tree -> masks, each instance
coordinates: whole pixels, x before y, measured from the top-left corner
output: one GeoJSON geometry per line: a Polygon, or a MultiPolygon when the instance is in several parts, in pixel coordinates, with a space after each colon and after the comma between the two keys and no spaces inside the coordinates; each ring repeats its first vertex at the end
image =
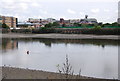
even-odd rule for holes
{"type": "Polygon", "coordinates": [[[76,26],[80,27],[82,25],[78,23],[74,23],[74,26],[76,26]]]}
{"type": "Polygon", "coordinates": [[[48,23],[50,24],[46,24],[45,27],[47,28],[51,28],[52,27],[52,23],[48,23]]]}
{"type": "Polygon", "coordinates": [[[112,24],[108,23],[105,23],[104,25],[108,25],[107,26],[112,24]]]}
{"type": "Polygon", "coordinates": [[[82,24],[80,25],[84,28],[87,28],[88,25],[86,24],[82,24]]]}
{"type": "Polygon", "coordinates": [[[74,26],[78,26],[78,23],[74,23],[74,26]]]}
{"type": "Polygon", "coordinates": [[[9,26],[4,23],[2,24],[2,28],[10,29],[9,28],[9,26]]]}
{"type": "Polygon", "coordinates": [[[118,26],[118,24],[119,23],[116,22],[112,23],[112,26],[118,26]]]}
{"type": "Polygon", "coordinates": [[[103,27],[99,26],[94,26],[94,28],[92,29],[99,30],[103,27]]]}
{"type": "Polygon", "coordinates": [[[95,26],[95,24],[88,24],[88,26],[95,26]]]}
{"type": "Polygon", "coordinates": [[[102,26],[104,24],[101,22],[97,24],[100,26],[102,26]]]}
{"type": "Polygon", "coordinates": [[[53,22],[52,26],[54,27],[58,27],[59,25],[59,23],[57,22],[53,22]]]}
{"type": "Polygon", "coordinates": [[[62,27],[66,27],[66,24],[62,24],[62,27]]]}

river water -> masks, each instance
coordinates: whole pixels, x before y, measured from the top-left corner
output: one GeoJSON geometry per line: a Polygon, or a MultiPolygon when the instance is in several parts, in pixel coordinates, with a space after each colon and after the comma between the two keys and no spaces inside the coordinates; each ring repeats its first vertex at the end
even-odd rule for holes
{"type": "Polygon", "coordinates": [[[60,69],[63,67],[63,63],[67,62],[66,61],[66,55],[68,56],[69,62],[72,67],[72,70],[74,70],[74,74],[78,74],[81,69],[81,75],[92,77],[102,78],[107,79],[114,79],[112,78],[118,79],[118,51],[119,41],[117,40],[85,40],[59,39],[45,39],[29,38],[15,39],[5,38],[3,39],[2,40],[2,54],[0,54],[0,57],[2,57],[2,65],[22,68],[36,69],[39,70],[54,72],[58,72],[58,64],[60,69]],[[29,51],[29,54],[27,54],[27,51],[29,51]]]}

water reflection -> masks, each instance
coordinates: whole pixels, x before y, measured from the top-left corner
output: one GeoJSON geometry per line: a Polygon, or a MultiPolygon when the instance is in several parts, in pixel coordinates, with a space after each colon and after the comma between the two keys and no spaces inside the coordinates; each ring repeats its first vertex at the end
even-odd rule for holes
{"type": "Polygon", "coordinates": [[[51,47],[52,44],[56,44],[65,43],[67,45],[68,44],[72,44],[70,43],[75,44],[79,44],[77,45],[81,44],[85,45],[83,44],[90,44],[99,46],[103,48],[105,48],[105,45],[111,45],[116,46],[117,44],[117,47],[120,43],[120,41],[118,40],[96,40],[98,39],[94,40],[90,40],[80,39],[82,40],[78,39],[44,39],[30,38],[25,39],[27,38],[23,39],[25,38],[19,39],[18,37],[17,39],[13,38],[10,39],[6,38],[8,39],[4,38],[3,37],[2,44],[2,48],[3,50],[12,49],[17,49],[18,47],[18,41],[21,42],[29,43],[30,42],[35,42],[36,41],[37,42],[44,43],[46,46],[51,47]]]}
{"type": "Polygon", "coordinates": [[[8,39],[2,39],[2,52],[6,52],[4,51],[9,50],[18,49],[18,40],[8,39]]]}

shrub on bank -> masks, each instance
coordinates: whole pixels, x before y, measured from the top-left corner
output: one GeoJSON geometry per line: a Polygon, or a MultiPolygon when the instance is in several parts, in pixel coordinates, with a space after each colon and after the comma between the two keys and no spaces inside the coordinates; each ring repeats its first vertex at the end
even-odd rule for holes
{"type": "Polygon", "coordinates": [[[94,26],[93,29],[98,30],[99,30],[103,27],[99,26],[94,26]]]}
{"type": "Polygon", "coordinates": [[[55,29],[53,28],[47,28],[44,27],[39,29],[34,29],[33,28],[32,33],[40,33],[38,34],[43,33],[55,33],[55,29]]]}
{"type": "Polygon", "coordinates": [[[44,33],[42,34],[47,33],[55,33],[70,34],[89,34],[104,35],[120,35],[120,28],[105,28],[95,27],[97,28],[92,28],[90,29],[86,28],[82,29],[84,28],[78,29],[66,29],[56,28],[58,29],[52,28],[47,28],[33,29],[11,29],[13,30],[7,29],[2,29],[2,33],[10,33],[8,32],[15,33],[36,33],[40,34],[44,33]]]}
{"type": "Polygon", "coordinates": [[[59,29],[50,28],[46,28],[36,29],[32,30],[32,33],[40,33],[38,34],[43,33],[55,33],[68,34],[90,34],[103,35],[120,35],[120,29],[118,28],[119,29],[105,28],[104,29],[98,26],[98,27],[90,29],[86,28],[82,29],[61,29],[57,28],[59,29]]]}
{"type": "Polygon", "coordinates": [[[0,29],[1,32],[4,33],[10,33],[12,31],[9,29],[0,29]]]}
{"type": "Polygon", "coordinates": [[[32,33],[32,30],[30,29],[12,29],[11,32],[14,33],[32,33]]]}
{"type": "Polygon", "coordinates": [[[103,35],[120,35],[120,29],[119,28],[117,29],[113,29],[111,28],[112,29],[108,28],[104,29],[106,28],[102,29],[97,28],[89,29],[85,28],[83,29],[63,29],[62,28],[61,33],[66,34],[90,34],[103,35]]]}

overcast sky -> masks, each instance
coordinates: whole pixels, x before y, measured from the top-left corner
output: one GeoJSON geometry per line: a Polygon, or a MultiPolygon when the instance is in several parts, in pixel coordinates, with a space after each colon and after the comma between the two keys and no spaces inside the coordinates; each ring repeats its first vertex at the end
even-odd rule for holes
{"type": "Polygon", "coordinates": [[[29,20],[27,19],[29,18],[43,18],[41,19],[51,18],[60,19],[58,18],[71,19],[79,19],[84,18],[85,15],[88,15],[90,19],[91,18],[95,18],[99,21],[97,22],[105,22],[103,23],[110,22],[116,22],[116,21],[118,17],[118,1],[120,0],[0,0],[0,15],[10,16],[14,16],[18,18],[20,22],[21,21],[29,20]]]}

